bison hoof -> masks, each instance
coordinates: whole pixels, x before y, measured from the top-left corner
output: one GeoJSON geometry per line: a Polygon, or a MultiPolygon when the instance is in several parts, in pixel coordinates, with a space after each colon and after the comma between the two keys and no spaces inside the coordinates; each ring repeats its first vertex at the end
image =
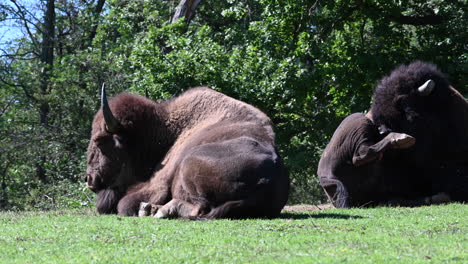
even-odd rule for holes
{"type": "Polygon", "coordinates": [[[151,205],[150,203],[142,202],[141,201],[138,213],[138,217],[149,216],[150,214],[151,209],[151,205]]]}
{"type": "Polygon", "coordinates": [[[414,145],[416,141],[417,140],[413,137],[409,135],[401,133],[395,133],[393,132],[389,134],[391,137],[392,144],[394,148],[399,149],[405,149],[410,147],[414,145]]]}
{"type": "Polygon", "coordinates": [[[168,218],[168,216],[167,212],[164,211],[166,210],[160,210],[162,209],[158,210],[154,216],[156,218],[161,218],[159,219],[168,218]]]}
{"type": "Polygon", "coordinates": [[[153,216],[158,210],[158,209],[162,207],[161,205],[155,205],[150,203],[142,202],[141,201],[138,215],[139,217],[146,216],[153,216]]]}

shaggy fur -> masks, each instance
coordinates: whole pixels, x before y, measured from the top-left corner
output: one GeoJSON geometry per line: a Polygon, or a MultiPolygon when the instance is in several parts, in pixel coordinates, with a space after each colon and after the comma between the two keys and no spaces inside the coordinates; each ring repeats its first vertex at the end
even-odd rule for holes
{"type": "Polygon", "coordinates": [[[416,138],[416,143],[414,147],[403,154],[405,160],[409,161],[409,165],[416,173],[411,176],[414,186],[420,186],[419,191],[429,194],[441,191],[447,192],[456,200],[465,202],[468,198],[468,176],[466,172],[468,167],[468,104],[465,98],[450,85],[445,75],[439,71],[435,65],[425,62],[417,61],[408,65],[399,66],[391,74],[380,81],[373,94],[372,116],[376,126],[386,127],[391,131],[408,134],[416,138]],[[435,82],[435,87],[432,93],[426,96],[422,96],[417,93],[418,87],[430,79],[435,82]]]}
{"type": "Polygon", "coordinates": [[[277,217],[288,199],[289,179],[281,159],[275,149],[275,137],[270,119],[263,113],[254,107],[204,87],[189,90],[180,96],[166,102],[156,103],[143,97],[127,94],[121,94],[112,99],[109,104],[113,114],[119,123],[120,131],[113,134],[108,132],[101,110],[95,115],[90,143],[88,149],[88,163],[87,176],[88,186],[98,193],[99,213],[112,213],[116,211],[121,215],[137,215],[141,203],[150,203],[157,210],[156,217],[181,217],[190,219],[199,217],[214,218],[277,217]]]}

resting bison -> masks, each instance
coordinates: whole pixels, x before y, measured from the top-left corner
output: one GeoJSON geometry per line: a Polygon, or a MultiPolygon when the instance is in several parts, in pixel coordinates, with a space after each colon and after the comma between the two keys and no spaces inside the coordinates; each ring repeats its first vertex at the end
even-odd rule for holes
{"type": "Polygon", "coordinates": [[[104,87],[102,93],[102,110],[98,111],[92,124],[92,133],[87,155],[87,183],[89,188],[97,193],[97,209],[99,213],[115,213],[128,216],[149,214],[149,204],[156,217],[207,218],[224,218],[277,217],[288,199],[289,179],[281,159],[275,149],[275,136],[270,119],[263,113],[252,106],[207,88],[192,88],[175,99],[160,103],[156,103],[146,98],[129,94],[120,94],[107,103],[104,87]]]}
{"type": "Polygon", "coordinates": [[[389,76],[382,79],[375,91],[373,103],[370,113],[366,116],[362,114],[354,114],[346,118],[337,129],[325,150],[319,163],[318,173],[321,185],[336,207],[349,207],[384,204],[395,204],[413,206],[433,203],[446,202],[451,199],[465,202],[467,197],[468,147],[468,117],[467,102],[461,95],[448,85],[446,78],[431,64],[417,62],[407,66],[400,66],[389,76]]]}
{"type": "Polygon", "coordinates": [[[397,179],[391,176],[402,171],[401,167],[391,164],[395,159],[390,157],[397,155],[398,149],[405,149],[414,145],[415,139],[409,135],[396,133],[390,133],[382,138],[369,116],[360,113],[356,113],[345,118],[336,130],[324,151],[320,160],[317,173],[319,177],[320,184],[333,204],[339,208],[355,207],[372,205],[385,204],[395,201],[410,203],[418,203],[409,199],[405,194],[406,189],[400,186],[405,186],[404,178],[397,179]]]}
{"type": "Polygon", "coordinates": [[[405,159],[410,162],[410,166],[414,168],[415,174],[411,176],[415,186],[419,185],[421,191],[427,194],[439,192],[447,192],[454,201],[468,201],[468,102],[460,93],[450,86],[448,80],[433,64],[418,61],[407,65],[400,66],[389,75],[381,80],[374,92],[371,110],[373,114],[373,120],[383,133],[390,131],[408,134],[416,138],[416,144],[411,150],[405,153],[405,159]]]}

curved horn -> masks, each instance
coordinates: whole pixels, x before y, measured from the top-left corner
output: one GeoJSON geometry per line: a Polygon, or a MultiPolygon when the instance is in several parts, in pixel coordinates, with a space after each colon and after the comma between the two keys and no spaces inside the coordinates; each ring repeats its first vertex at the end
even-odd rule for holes
{"type": "Polygon", "coordinates": [[[114,116],[112,113],[107,100],[105,89],[105,84],[104,82],[102,86],[101,97],[101,104],[103,115],[105,122],[107,131],[111,133],[117,133],[119,129],[120,125],[118,121],[114,116]]]}
{"type": "Polygon", "coordinates": [[[427,96],[428,95],[434,90],[435,86],[435,82],[432,80],[430,79],[427,81],[422,85],[418,88],[418,91],[419,95],[423,96],[427,96]]]}

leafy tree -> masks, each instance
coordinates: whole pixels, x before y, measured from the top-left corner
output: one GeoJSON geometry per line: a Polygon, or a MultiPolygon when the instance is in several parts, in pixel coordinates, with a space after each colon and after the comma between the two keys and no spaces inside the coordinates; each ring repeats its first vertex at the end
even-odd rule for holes
{"type": "Polygon", "coordinates": [[[276,125],[278,148],[290,170],[293,190],[290,202],[323,202],[324,198],[315,174],[321,152],[339,122],[349,113],[366,111],[370,104],[372,92],[377,81],[399,64],[419,59],[434,62],[448,74],[453,85],[467,97],[468,91],[466,84],[467,59],[466,48],[466,1],[371,1],[365,0],[345,1],[299,0],[293,1],[249,0],[195,1],[132,1],[110,0],[79,1],[42,1],[36,9],[26,8],[17,1],[0,5],[0,21],[14,20],[26,33],[9,46],[2,47],[0,83],[2,96],[0,102],[0,187],[1,207],[18,207],[37,206],[45,208],[73,202],[60,198],[69,192],[83,203],[89,202],[89,192],[82,192],[84,185],[77,183],[85,168],[85,153],[92,116],[99,106],[99,86],[106,81],[112,95],[125,90],[142,95],[147,91],[152,99],[159,100],[172,97],[193,86],[205,85],[258,107],[270,116],[276,125]],[[51,2],[55,4],[54,34],[51,40],[53,60],[41,60],[42,47],[51,47],[45,43],[47,4],[51,2]],[[40,181],[35,172],[39,160],[43,165],[46,181],[40,181]],[[40,113],[46,113],[47,126],[43,125],[40,113]],[[184,4],[193,8],[183,9],[184,4]],[[41,155],[47,157],[42,163],[41,155]]]}

